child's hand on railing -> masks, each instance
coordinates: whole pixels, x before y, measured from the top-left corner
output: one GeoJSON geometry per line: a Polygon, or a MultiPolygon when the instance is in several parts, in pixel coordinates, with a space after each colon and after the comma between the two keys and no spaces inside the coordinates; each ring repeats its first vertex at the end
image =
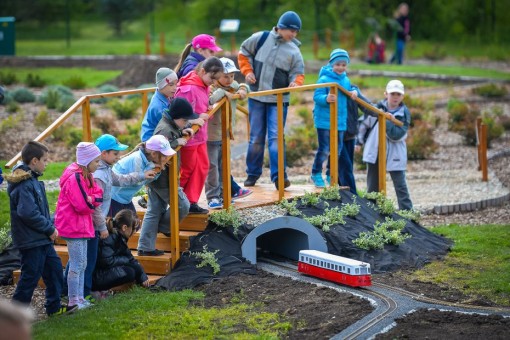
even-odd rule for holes
{"type": "Polygon", "coordinates": [[[234,95],[235,94],[225,91],[225,95],[227,99],[232,100],[234,95]]]}
{"type": "Polygon", "coordinates": [[[196,125],[203,126],[205,122],[205,120],[204,119],[200,117],[200,118],[193,119],[188,121],[191,125],[196,125]]]}
{"type": "Polygon", "coordinates": [[[194,133],[193,129],[189,128],[186,128],[182,130],[182,134],[185,136],[189,136],[191,137],[195,134],[194,133]]]}
{"type": "Polygon", "coordinates": [[[350,91],[351,95],[351,99],[353,99],[353,100],[357,98],[358,96],[358,95],[357,91],[353,90],[354,91],[350,91]]]}
{"type": "Polygon", "coordinates": [[[295,82],[291,82],[288,87],[294,87],[301,86],[299,84],[295,82]]]}
{"type": "Polygon", "coordinates": [[[187,144],[187,139],[183,138],[178,138],[177,141],[178,145],[179,145],[183,146],[187,144]]]}
{"type": "Polygon", "coordinates": [[[236,94],[239,95],[240,99],[242,99],[246,98],[247,94],[247,91],[243,88],[242,88],[238,90],[236,94]]]}
{"type": "Polygon", "coordinates": [[[326,100],[327,103],[331,103],[336,102],[337,98],[337,96],[333,94],[328,94],[326,100]]]}

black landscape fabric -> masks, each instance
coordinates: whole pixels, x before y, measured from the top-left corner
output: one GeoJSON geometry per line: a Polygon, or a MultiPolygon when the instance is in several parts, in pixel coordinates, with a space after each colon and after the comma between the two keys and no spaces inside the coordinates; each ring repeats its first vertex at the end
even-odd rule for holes
{"type": "MultiPolygon", "coordinates": [[[[395,213],[390,216],[379,213],[374,202],[354,195],[346,190],[340,190],[341,196],[341,201],[327,201],[330,208],[355,201],[360,205],[360,213],[353,217],[344,216],[345,225],[333,225],[327,233],[320,230],[327,243],[329,253],[370,263],[373,272],[377,273],[393,271],[405,268],[419,268],[433,260],[440,259],[448,252],[452,243],[447,239],[431,232],[417,223],[406,219],[406,225],[403,232],[413,236],[400,245],[387,245],[381,250],[363,250],[354,245],[352,241],[357,238],[361,232],[372,232],[377,221],[384,222],[387,216],[395,220],[404,218],[395,213]]],[[[184,253],[171,273],[157,282],[156,287],[172,290],[179,290],[191,288],[201,284],[208,283],[217,278],[225,277],[239,273],[256,274],[255,268],[242,257],[241,248],[242,240],[255,227],[247,224],[242,225],[235,235],[232,228],[221,228],[210,222],[205,231],[193,238],[190,243],[190,250],[184,253]],[[196,268],[201,261],[190,252],[202,252],[205,244],[209,252],[220,250],[215,256],[220,267],[220,271],[217,275],[213,275],[212,268],[208,265],[201,268],[196,268]]],[[[310,216],[322,214],[326,206],[321,202],[317,207],[303,205],[299,202],[297,208],[305,215],[310,216]]]]}

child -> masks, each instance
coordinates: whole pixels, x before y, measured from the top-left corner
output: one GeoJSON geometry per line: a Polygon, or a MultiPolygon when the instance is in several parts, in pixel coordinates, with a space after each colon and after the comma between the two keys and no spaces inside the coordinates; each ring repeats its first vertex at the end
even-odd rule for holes
{"type": "MultiPolygon", "coordinates": [[[[257,32],[242,43],[238,57],[240,69],[252,91],[258,91],[300,86],[304,81],[304,61],[299,49],[301,43],[295,39],[301,27],[301,20],[297,13],[289,10],[280,17],[276,26],[269,32],[257,32]]],[[[254,186],[262,173],[266,135],[268,140],[271,180],[278,190],[277,102],[277,96],[273,95],[255,97],[248,99],[250,128],[250,139],[246,158],[247,172],[248,176],[244,183],[245,186],[254,186]]],[[[289,101],[289,94],[284,94],[283,99],[283,117],[285,123],[289,101]]],[[[290,186],[290,182],[285,174],[284,187],[290,186]]]]}
{"type": "Polygon", "coordinates": [[[382,40],[377,32],[376,32],[371,35],[367,47],[367,57],[366,59],[367,63],[371,63],[378,64],[385,62],[385,44],[384,40],[382,40]]]}
{"type": "MultiPolygon", "coordinates": [[[[108,218],[106,223],[108,227],[109,237],[100,240],[99,244],[97,261],[93,277],[93,290],[96,292],[106,291],[116,286],[128,283],[135,282],[145,287],[149,287],[149,280],[142,267],[138,261],[134,258],[127,244],[128,240],[137,229],[139,221],[137,215],[127,208],[118,212],[114,218],[108,218]]],[[[95,296],[100,295],[96,293],[95,296]]]]}
{"type": "MultiPolygon", "coordinates": [[[[190,202],[190,213],[207,214],[208,210],[201,207],[197,204],[204,185],[209,167],[209,162],[207,152],[207,120],[205,123],[189,142],[181,148],[181,174],[180,185],[183,189],[190,202]]],[[[209,87],[223,72],[223,65],[219,59],[215,57],[210,57],[196,67],[197,68],[179,80],[178,87],[175,96],[187,99],[192,106],[194,112],[199,113],[204,120],[208,119],[207,111],[209,110],[209,87]]]]}
{"type": "MultiPolygon", "coordinates": [[[[411,210],[413,206],[409,194],[406,182],[405,172],[407,165],[407,151],[406,144],[407,132],[410,124],[411,118],[410,112],[403,102],[404,94],[404,84],[399,80],[392,80],[386,85],[386,90],[384,94],[386,98],[377,104],[376,107],[391,114],[398,120],[404,122],[402,127],[397,126],[388,120],[386,122],[387,126],[386,130],[387,152],[386,158],[387,162],[386,167],[393,181],[400,210],[411,210]]],[[[362,144],[366,136],[366,140],[363,153],[363,161],[367,163],[367,192],[379,191],[378,172],[378,122],[377,117],[369,116],[365,116],[365,118],[360,126],[358,136],[358,145],[362,144]],[[369,135],[365,135],[369,129],[369,135]]]]}
{"type": "Polygon", "coordinates": [[[180,56],[179,62],[175,67],[179,79],[183,77],[196,68],[198,64],[206,59],[215,55],[215,53],[222,51],[220,47],[216,45],[215,38],[212,36],[205,34],[201,34],[194,37],[191,43],[187,44],[180,56]],[[191,51],[192,46],[194,51],[192,53],[191,51]]]}
{"type": "MultiPolygon", "coordinates": [[[[148,206],[142,223],[142,227],[138,244],[138,253],[148,256],[156,256],[163,255],[164,251],[155,248],[156,244],[157,233],[160,232],[170,237],[169,223],[170,217],[168,208],[169,202],[169,180],[168,167],[162,172],[158,179],[148,184],[148,206]]],[[[174,149],[187,143],[187,141],[183,136],[193,136],[193,130],[187,127],[191,120],[200,120],[199,115],[194,113],[190,104],[185,98],[175,98],[170,109],[165,111],[161,120],[155,129],[155,133],[163,136],[169,140],[170,146],[174,149]]],[[[190,206],[189,201],[181,187],[178,187],[178,201],[179,219],[181,220],[188,215],[190,206]]],[[[177,166],[179,173],[180,151],[177,154],[177,166]]]]}
{"type": "Polygon", "coordinates": [[[69,270],[67,278],[69,306],[78,306],[78,310],[91,306],[90,302],[84,299],[84,281],[87,262],[87,240],[95,237],[92,216],[95,208],[102,203],[103,191],[94,181],[93,172],[98,168],[101,152],[95,144],[87,142],[80,142],[76,149],[76,162],[69,165],[64,171],[59,182],[61,190],[59,194],[55,215],[55,224],[59,232],[60,237],[66,240],[69,256],[69,270]]]}
{"type": "Polygon", "coordinates": [[[10,211],[12,242],[19,251],[21,256],[21,276],[12,298],[14,302],[30,305],[33,293],[41,276],[46,287],[46,299],[45,308],[48,315],[55,315],[73,311],[78,307],[69,308],[61,305],[60,297],[63,283],[62,263],[55,250],[53,244],[59,234],[53,224],[50,214],[44,183],[37,180],[43,173],[48,161],[47,154],[49,149],[44,145],[35,141],[30,141],[23,147],[21,152],[22,162],[17,164],[13,169],[12,174],[5,176],[8,183],[7,191],[10,198],[10,211]]]}
{"type": "Polygon", "coordinates": [[[146,184],[154,180],[159,176],[159,172],[163,169],[170,158],[175,152],[170,146],[169,142],[164,136],[158,135],[154,135],[148,139],[146,143],[141,143],[133,150],[118,161],[113,167],[113,171],[121,175],[132,173],[143,173],[149,170],[153,170],[155,174],[135,184],[127,186],[113,186],[112,189],[111,203],[108,216],[112,217],[121,210],[125,209],[129,209],[136,213],[132,200],[136,193],[146,184]]]}
{"type": "Polygon", "coordinates": [[[158,123],[162,116],[162,112],[169,107],[170,101],[171,101],[176,90],[177,80],[177,74],[172,70],[168,68],[159,68],[156,74],[155,81],[157,88],[150,102],[142,122],[141,131],[141,141],[146,142],[153,134],[154,129],[158,123]]]}
{"type": "MultiPolygon", "coordinates": [[[[337,96],[329,93],[329,88],[323,87],[315,90],[314,97],[314,124],[317,130],[318,140],[318,148],[312,168],[311,180],[317,188],[322,188],[326,186],[322,175],[323,163],[328,159],[330,152],[330,103],[337,101],[338,153],[340,157],[343,146],[344,133],[346,129],[347,117],[347,97],[342,94],[337,96]]],[[[351,99],[357,98],[358,93],[356,89],[352,87],[349,79],[346,73],[347,66],[350,61],[349,54],[344,49],[335,49],[330,53],[329,63],[320,69],[318,84],[334,82],[351,92],[351,99]]],[[[329,165],[326,174],[329,182],[330,172],[329,165]]]]}
{"type": "MultiPolygon", "coordinates": [[[[223,207],[221,195],[222,191],[222,123],[221,112],[217,112],[208,122],[208,133],[207,150],[210,164],[205,185],[206,195],[210,209],[220,209],[223,207]]],[[[224,68],[223,74],[211,87],[212,92],[208,103],[212,105],[225,96],[230,100],[233,94],[239,94],[243,100],[249,92],[249,86],[245,84],[240,84],[234,80],[235,72],[239,72],[233,61],[227,58],[220,58],[224,68]]],[[[231,175],[231,191],[232,199],[236,200],[251,194],[252,190],[241,188],[234,180],[231,175]]],[[[236,101],[232,99],[229,113],[231,126],[232,125],[235,114],[236,101]]]]}
{"type": "Polygon", "coordinates": [[[395,20],[397,24],[398,29],[396,33],[396,48],[395,52],[390,61],[390,63],[402,64],[404,55],[405,46],[407,41],[411,40],[410,29],[409,10],[409,6],[405,3],[401,3],[398,7],[394,15],[395,20]]]}

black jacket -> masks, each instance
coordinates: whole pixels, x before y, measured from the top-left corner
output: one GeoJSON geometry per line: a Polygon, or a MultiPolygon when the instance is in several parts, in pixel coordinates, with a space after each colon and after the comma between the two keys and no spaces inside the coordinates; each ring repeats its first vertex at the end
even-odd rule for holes
{"type": "Polygon", "coordinates": [[[139,278],[136,278],[137,283],[145,282],[148,278],[140,264],[133,256],[127,244],[127,240],[119,234],[112,232],[106,239],[102,239],[99,241],[98,254],[96,265],[93,275],[94,286],[102,286],[107,282],[111,282],[124,275],[124,271],[121,267],[126,265],[139,267],[142,274],[139,278]]]}
{"type": "Polygon", "coordinates": [[[37,181],[40,174],[34,173],[25,163],[20,163],[13,168],[13,173],[9,175],[5,175],[8,185],[7,191],[10,198],[10,210],[12,239],[15,248],[22,249],[32,248],[53,243],[49,237],[54,233],[55,229],[50,213],[44,185],[43,181],[37,181]]]}

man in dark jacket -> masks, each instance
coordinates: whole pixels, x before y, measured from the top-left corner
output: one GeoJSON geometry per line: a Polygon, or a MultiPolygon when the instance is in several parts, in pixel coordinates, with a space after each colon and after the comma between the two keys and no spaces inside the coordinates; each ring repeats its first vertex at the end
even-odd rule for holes
{"type": "Polygon", "coordinates": [[[43,182],[38,181],[38,177],[44,172],[47,162],[48,147],[38,142],[30,141],[23,148],[21,153],[23,162],[14,167],[12,174],[5,176],[8,183],[8,193],[10,197],[10,207],[11,227],[13,244],[21,253],[21,276],[11,300],[24,304],[30,304],[35,289],[41,276],[46,286],[46,311],[48,315],[60,314],[68,312],[67,307],[61,305],[60,297],[63,283],[62,263],[55,250],[53,244],[58,235],[50,215],[49,207],[43,182]]]}

